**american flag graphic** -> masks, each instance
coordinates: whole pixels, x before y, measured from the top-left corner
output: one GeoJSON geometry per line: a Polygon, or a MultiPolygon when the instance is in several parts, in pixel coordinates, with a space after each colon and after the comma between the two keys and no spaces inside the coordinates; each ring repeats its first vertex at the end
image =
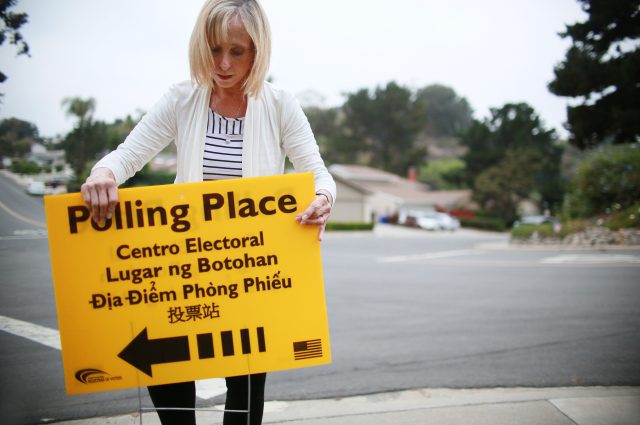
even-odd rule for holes
{"type": "Polygon", "coordinates": [[[295,360],[301,360],[319,357],[322,357],[322,346],[321,339],[313,339],[315,340],[299,341],[293,343],[293,348],[294,356],[295,360]]]}

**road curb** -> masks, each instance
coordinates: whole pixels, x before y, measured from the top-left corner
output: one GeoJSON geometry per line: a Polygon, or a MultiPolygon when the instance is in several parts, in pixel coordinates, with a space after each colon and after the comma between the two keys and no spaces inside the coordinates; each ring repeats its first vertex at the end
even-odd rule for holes
{"type": "MultiPolygon", "coordinates": [[[[486,424],[499,425],[504,424],[577,425],[591,425],[599,423],[615,423],[621,425],[637,425],[640,414],[640,387],[573,387],[539,388],[506,388],[450,389],[445,388],[409,390],[339,398],[298,401],[270,401],[265,404],[264,424],[311,425],[344,425],[374,423],[383,424],[412,424],[435,423],[442,425],[486,424]]],[[[140,417],[139,413],[109,418],[96,418],[64,422],[53,422],[59,425],[133,425],[142,423],[146,425],[159,425],[155,412],[147,412],[140,417]]],[[[218,424],[222,422],[222,412],[198,411],[198,424],[218,424]]],[[[223,406],[208,406],[220,410],[223,406]]]]}

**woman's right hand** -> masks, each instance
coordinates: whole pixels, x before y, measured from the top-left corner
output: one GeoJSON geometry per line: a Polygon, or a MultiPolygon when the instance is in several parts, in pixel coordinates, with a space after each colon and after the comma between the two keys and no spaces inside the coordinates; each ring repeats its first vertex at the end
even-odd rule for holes
{"type": "Polygon", "coordinates": [[[93,220],[98,223],[102,223],[107,219],[111,218],[118,202],[117,184],[113,172],[107,168],[95,168],[81,187],[81,192],[84,200],[91,213],[93,220]]]}

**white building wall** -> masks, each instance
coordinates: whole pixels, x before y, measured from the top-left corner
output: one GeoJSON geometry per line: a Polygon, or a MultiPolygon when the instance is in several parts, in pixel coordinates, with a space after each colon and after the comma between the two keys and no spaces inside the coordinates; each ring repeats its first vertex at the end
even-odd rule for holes
{"type": "Polygon", "coordinates": [[[337,198],[334,206],[332,210],[330,220],[334,222],[369,222],[369,218],[367,218],[365,206],[367,196],[363,193],[339,181],[336,181],[337,189],[337,198]]]}

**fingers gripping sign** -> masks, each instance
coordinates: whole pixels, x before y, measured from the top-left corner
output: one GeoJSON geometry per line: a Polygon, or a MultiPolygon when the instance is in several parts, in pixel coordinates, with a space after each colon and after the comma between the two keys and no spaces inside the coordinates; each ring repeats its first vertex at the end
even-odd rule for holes
{"type": "Polygon", "coordinates": [[[101,223],[111,218],[118,202],[117,184],[113,173],[108,168],[97,168],[91,174],[86,181],[81,187],[81,191],[84,201],[91,212],[92,218],[95,222],[101,223]]]}
{"type": "Polygon", "coordinates": [[[319,225],[318,236],[318,240],[322,241],[325,228],[331,212],[332,206],[331,195],[323,191],[316,192],[316,197],[304,212],[296,216],[296,221],[304,225],[319,225]]]}

